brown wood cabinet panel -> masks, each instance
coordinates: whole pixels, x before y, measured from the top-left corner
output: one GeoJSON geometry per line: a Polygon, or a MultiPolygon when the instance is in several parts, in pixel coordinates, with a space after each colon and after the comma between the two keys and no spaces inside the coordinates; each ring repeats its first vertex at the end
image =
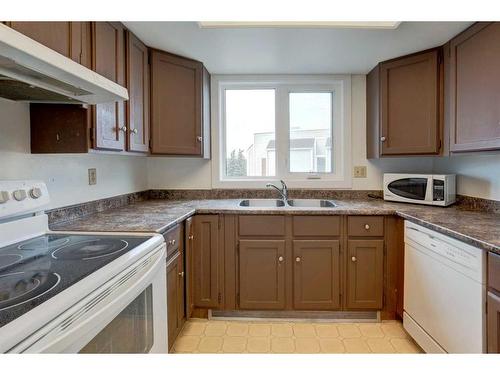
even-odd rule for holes
{"type": "Polygon", "coordinates": [[[154,50],[151,53],[151,153],[156,154],[203,156],[204,133],[203,133],[204,119],[207,115],[208,107],[204,107],[204,93],[209,93],[205,82],[209,77],[203,66],[200,62],[174,55],[162,51],[154,50]]]}
{"type": "Polygon", "coordinates": [[[43,22],[21,21],[23,22],[14,21],[12,22],[7,22],[7,25],[19,32],[61,54],[85,66],[89,66],[89,49],[90,43],[89,22],[43,22]]]}
{"type": "Polygon", "coordinates": [[[381,132],[380,136],[381,148],[381,155],[403,155],[438,154],[440,146],[439,142],[441,109],[440,89],[442,77],[440,73],[440,48],[380,63],[380,120],[381,132]]]}
{"type": "Polygon", "coordinates": [[[488,254],[488,287],[496,290],[500,293],[500,256],[490,252],[488,254]]]}
{"type": "Polygon", "coordinates": [[[185,226],[185,244],[184,248],[185,268],[185,288],[186,310],[186,317],[188,320],[191,316],[194,309],[194,261],[193,257],[194,239],[194,235],[193,218],[191,217],[186,219],[184,224],[185,226]]]}
{"type": "Polygon", "coordinates": [[[167,283],[167,311],[168,333],[168,344],[170,350],[185,321],[184,298],[184,274],[182,258],[182,254],[178,251],[168,262],[166,267],[167,283]]]}
{"type": "Polygon", "coordinates": [[[487,333],[488,349],[488,353],[500,353],[500,296],[492,292],[488,292],[487,297],[487,333]]]}
{"type": "Polygon", "coordinates": [[[384,218],[380,216],[348,216],[348,236],[384,236],[384,218]]]}
{"type": "Polygon", "coordinates": [[[215,308],[219,306],[219,215],[198,215],[193,218],[194,234],[194,244],[193,248],[194,268],[194,303],[196,307],[215,308]]]}
{"type": "Polygon", "coordinates": [[[380,66],[376,65],[368,74],[366,78],[366,135],[367,149],[366,153],[368,159],[380,157],[381,144],[380,139],[380,66]]]}
{"type": "Polygon", "coordinates": [[[489,150],[500,149],[500,73],[498,68],[500,64],[500,22],[478,22],[450,41],[449,70],[450,76],[447,80],[448,85],[447,90],[449,97],[447,101],[451,107],[448,112],[450,117],[448,122],[450,127],[450,147],[452,152],[489,150]]]}
{"type": "Polygon", "coordinates": [[[293,240],[294,284],[294,308],[305,310],[334,310],[340,308],[340,243],[336,240],[293,240]]]}
{"type": "Polygon", "coordinates": [[[129,99],[126,104],[127,114],[128,144],[127,148],[129,151],[142,152],[148,152],[149,148],[149,72],[148,49],[138,38],[129,31],[126,31],[126,70],[127,86],[129,93],[129,99]]]}
{"type": "Polygon", "coordinates": [[[283,216],[261,215],[240,215],[238,219],[239,229],[239,236],[285,236],[285,219],[283,216]]]}
{"type": "MultiPolygon", "coordinates": [[[[123,86],[125,85],[125,30],[122,24],[115,22],[92,22],[92,69],[107,78],[123,86]]],[[[125,142],[127,130],[125,122],[125,102],[112,102],[97,105],[93,107],[94,143],[94,147],[98,149],[121,150],[125,150],[125,142]]]]}
{"type": "Polygon", "coordinates": [[[260,310],[271,309],[285,309],[285,240],[239,240],[239,307],[242,309],[256,309],[260,310]]]}
{"type": "Polygon", "coordinates": [[[164,240],[165,239],[167,250],[167,258],[169,258],[172,254],[178,250],[181,245],[181,225],[176,225],[176,226],[170,229],[166,232],[163,234],[164,240]]]}
{"type": "Polygon", "coordinates": [[[294,216],[292,220],[292,228],[293,236],[299,237],[308,236],[340,236],[340,228],[341,216],[294,216]]]}
{"type": "Polygon", "coordinates": [[[346,307],[349,309],[381,309],[383,300],[384,244],[384,240],[348,240],[347,275],[346,289],[347,297],[346,307]]]}

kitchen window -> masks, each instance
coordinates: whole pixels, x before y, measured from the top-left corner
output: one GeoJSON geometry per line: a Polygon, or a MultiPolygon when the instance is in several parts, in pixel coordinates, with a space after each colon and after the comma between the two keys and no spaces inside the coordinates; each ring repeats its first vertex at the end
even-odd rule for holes
{"type": "Polygon", "coordinates": [[[212,87],[214,150],[213,186],[218,187],[262,187],[265,181],[284,179],[293,187],[334,187],[347,188],[351,187],[350,161],[350,76],[224,76],[212,77],[212,87]]]}

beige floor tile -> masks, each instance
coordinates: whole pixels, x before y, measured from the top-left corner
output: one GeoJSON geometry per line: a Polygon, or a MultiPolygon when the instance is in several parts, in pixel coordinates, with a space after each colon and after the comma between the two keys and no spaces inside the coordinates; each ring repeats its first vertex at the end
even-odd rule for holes
{"type": "Polygon", "coordinates": [[[249,330],[248,324],[244,323],[229,323],[227,327],[226,334],[228,336],[232,336],[243,337],[248,335],[248,328],[249,330]]]}
{"type": "Polygon", "coordinates": [[[318,339],[314,338],[304,337],[300,337],[302,338],[296,338],[295,341],[295,353],[319,353],[320,351],[320,347],[318,339]]]}
{"type": "Polygon", "coordinates": [[[319,341],[320,347],[322,352],[325,353],[343,353],[345,352],[345,348],[341,340],[336,338],[320,338],[319,341]]]}
{"type": "Polygon", "coordinates": [[[359,323],[358,327],[363,337],[372,338],[382,338],[384,337],[384,333],[381,328],[380,329],[381,324],[373,323],[375,324],[367,323],[359,323]]]}
{"type": "Polygon", "coordinates": [[[396,322],[390,323],[383,323],[381,324],[381,328],[384,333],[386,337],[397,338],[408,338],[407,334],[400,323],[396,322]]]}
{"type": "Polygon", "coordinates": [[[277,338],[273,338],[271,341],[271,348],[274,353],[293,353],[295,350],[295,344],[293,338],[288,338],[281,337],[277,338]]]}
{"type": "Polygon", "coordinates": [[[222,322],[210,322],[205,328],[205,333],[204,331],[205,336],[217,336],[219,337],[225,335],[227,327],[226,323],[222,322]]]}
{"type": "Polygon", "coordinates": [[[337,326],[340,335],[344,338],[357,338],[362,336],[360,331],[356,325],[354,324],[346,324],[342,323],[337,326]]]}
{"type": "Polygon", "coordinates": [[[370,353],[370,349],[366,343],[362,338],[347,338],[343,340],[342,340],[345,347],[347,353],[370,353]]]}
{"type": "Polygon", "coordinates": [[[309,323],[310,324],[304,323],[295,323],[297,324],[293,324],[293,332],[294,336],[298,338],[301,337],[307,337],[312,338],[316,336],[316,333],[313,325],[309,323]]]}
{"type": "Polygon", "coordinates": [[[215,353],[220,351],[222,347],[223,341],[224,340],[220,337],[203,337],[200,341],[199,345],[198,346],[198,350],[202,353],[215,353]]]}
{"type": "Polygon", "coordinates": [[[250,336],[261,337],[266,336],[266,337],[270,336],[271,332],[271,325],[269,324],[262,324],[258,323],[256,324],[250,324],[249,327],[249,334],[250,336]]]}
{"type": "Polygon", "coordinates": [[[175,342],[173,348],[176,353],[190,353],[195,352],[197,348],[200,341],[200,338],[196,336],[179,336],[175,342]]]}
{"type": "Polygon", "coordinates": [[[225,337],[223,341],[223,345],[222,348],[223,352],[228,353],[242,353],[246,351],[247,342],[247,338],[245,337],[225,337]]]}
{"type": "Polygon", "coordinates": [[[189,322],[186,322],[182,330],[181,335],[186,336],[199,336],[203,334],[206,326],[206,322],[191,321],[187,321],[189,322]]]}
{"type": "Polygon", "coordinates": [[[336,324],[314,324],[317,336],[323,338],[329,338],[338,337],[339,335],[338,331],[335,325],[336,324]]]}
{"type": "Polygon", "coordinates": [[[279,337],[291,337],[293,334],[292,326],[290,324],[286,323],[280,323],[276,324],[272,324],[271,331],[272,336],[279,337]]]}
{"type": "Polygon", "coordinates": [[[271,348],[271,339],[268,337],[249,337],[247,341],[247,351],[250,353],[269,353],[271,348]]]}
{"type": "Polygon", "coordinates": [[[395,349],[391,344],[389,340],[385,338],[370,338],[365,341],[373,353],[396,353],[395,349]]]}
{"type": "Polygon", "coordinates": [[[391,343],[398,353],[421,353],[420,349],[412,340],[408,339],[396,338],[392,338],[390,341],[391,343]]]}

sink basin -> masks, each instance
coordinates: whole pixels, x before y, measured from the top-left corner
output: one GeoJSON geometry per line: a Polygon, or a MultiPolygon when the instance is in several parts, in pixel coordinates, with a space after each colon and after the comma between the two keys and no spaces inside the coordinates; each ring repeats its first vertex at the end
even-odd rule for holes
{"type": "Polygon", "coordinates": [[[332,201],[328,200],[314,199],[292,199],[294,200],[289,200],[287,201],[288,205],[289,205],[293,207],[310,207],[314,208],[323,207],[334,207],[337,205],[332,201]]]}
{"type": "Polygon", "coordinates": [[[242,200],[239,204],[239,206],[244,207],[284,207],[286,203],[282,200],[276,199],[245,199],[247,200],[242,200]]]}

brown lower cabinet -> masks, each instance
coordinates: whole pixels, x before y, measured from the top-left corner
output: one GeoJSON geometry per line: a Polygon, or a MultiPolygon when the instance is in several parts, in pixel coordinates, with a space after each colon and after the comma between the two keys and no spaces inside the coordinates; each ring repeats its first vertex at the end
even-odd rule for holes
{"type": "Polygon", "coordinates": [[[167,262],[166,268],[167,288],[167,309],[168,331],[168,344],[170,350],[185,321],[184,285],[184,278],[185,274],[183,264],[183,256],[182,252],[178,251],[167,262]]]}
{"type": "Polygon", "coordinates": [[[191,217],[185,220],[185,239],[184,243],[185,245],[184,249],[185,259],[185,270],[186,274],[185,281],[186,309],[186,318],[189,319],[192,315],[194,308],[194,271],[193,273],[194,265],[194,260],[193,256],[194,246],[194,233],[193,218],[191,217]]]}
{"type": "Polygon", "coordinates": [[[487,311],[488,319],[487,323],[488,327],[488,353],[500,353],[500,295],[493,292],[488,292],[487,303],[488,307],[487,311]]]}

